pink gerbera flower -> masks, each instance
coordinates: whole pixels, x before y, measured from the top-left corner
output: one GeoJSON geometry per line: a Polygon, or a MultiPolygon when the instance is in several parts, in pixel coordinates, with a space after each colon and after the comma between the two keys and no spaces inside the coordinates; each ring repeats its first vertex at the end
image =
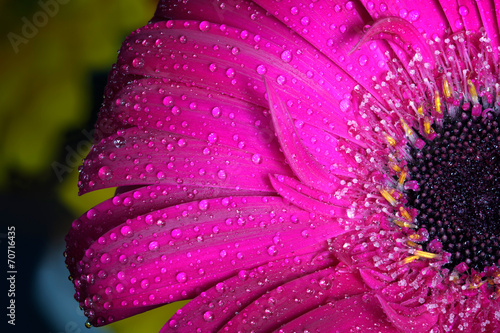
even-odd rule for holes
{"type": "Polygon", "coordinates": [[[128,37],[111,72],[96,130],[95,143],[82,168],[79,186],[82,193],[107,187],[120,187],[114,197],[95,207],[73,223],[67,238],[67,262],[79,301],[91,325],[100,326],[170,302],[195,298],[164,325],[163,332],[349,332],[500,332],[499,210],[500,186],[500,94],[498,58],[500,5],[493,1],[342,1],[239,1],[215,2],[201,1],[160,1],[154,20],[128,37]]]}

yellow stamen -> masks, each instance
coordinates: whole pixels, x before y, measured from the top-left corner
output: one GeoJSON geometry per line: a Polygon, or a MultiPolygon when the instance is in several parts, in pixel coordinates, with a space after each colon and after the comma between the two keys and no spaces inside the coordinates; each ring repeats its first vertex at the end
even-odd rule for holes
{"type": "Polygon", "coordinates": [[[398,220],[394,220],[394,222],[397,226],[401,227],[410,228],[416,228],[416,225],[415,225],[411,223],[409,223],[405,221],[398,220]]]}
{"type": "Polygon", "coordinates": [[[413,135],[413,131],[402,118],[401,121],[403,128],[404,129],[407,136],[411,136],[413,135]]]}
{"type": "Polygon", "coordinates": [[[418,234],[412,234],[408,237],[411,239],[416,240],[420,240],[422,237],[418,234]]]}
{"type": "Polygon", "coordinates": [[[427,252],[419,250],[416,250],[415,253],[415,255],[421,258],[432,259],[436,258],[440,255],[433,253],[427,252]]]}
{"type": "Polygon", "coordinates": [[[399,209],[401,214],[407,221],[412,222],[412,220],[411,216],[405,208],[401,206],[399,209]]]}
{"type": "Polygon", "coordinates": [[[390,167],[396,172],[400,172],[402,170],[397,164],[393,163],[389,163],[390,167]]]}
{"type": "Polygon", "coordinates": [[[400,186],[404,184],[406,177],[408,173],[408,170],[405,168],[400,174],[398,182],[400,186]]]}
{"type": "Polygon", "coordinates": [[[419,106],[418,110],[417,111],[420,116],[423,116],[424,112],[423,114],[423,106],[419,106]]]}
{"type": "Polygon", "coordinates": [[[386,138],[388,142],[391,146],[395,146],[397,142],[396,141],[395,139],[388,135],[386,135],[386,138]]]}
{"type": "Polygon", "coordinates": [[[418,259],[419,257],[415,255],[414,256],[410,256],[405,258],[402,262],[402,263],[407,264],[412,262],[418,259]]]}
{"type": "Polygon", "coordinates": [[[427,133],[427,135],[433,132],[433,130],[431,126],[430,119],[427,117],[425,117],[424,120],[424,131],[426,135],[427,133]]]}
{"type": "Polygon", "coordinates": [[[443,90],[445,98],[450,98],[451,96],[451,89],[447,80],[445,78],[443,81],[443,90]]]}
{"type": "Polygon", "coordinates": [[[387,190],[381,189],[383,190],[380,190],[381,195],[393,206],[397,205],[396,204],[396,201],[392,196],[387,190]]]}
{"type": "Polygon", "coordinates": [[[406,242],[408,246],[413,247],[418,247],[418,244],[412,241],[408,241],[406,242]]]}
{"type": "Polygon", "coordinates": [[[469,92],[472,98],[473,105],[478,103],[478,98],[476,89],[472,81],[473,80],[468,79],[467,82],[467,83],[469,87],[469,92]]]}
{"type": "Polygon", "coordinates": [[[441,102],[440,97],[438,91],[435,91],[435,105],[436,113],[437,111],[440,115],[442,113],[441,106],[441,102]]]}

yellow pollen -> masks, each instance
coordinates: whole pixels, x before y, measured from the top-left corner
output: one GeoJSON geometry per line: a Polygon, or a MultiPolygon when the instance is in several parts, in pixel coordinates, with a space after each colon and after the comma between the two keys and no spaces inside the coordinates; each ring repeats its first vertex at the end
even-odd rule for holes
{"type": "Polygon", "coordinates": [[[411,223],[409,223],[405,221],[398,220],[394,220],[394,222],[397,226],[401,227],[410,228],[416,228],[416,225],[415,225],[411,223]]]}
{"type": "Polygon", "coordinates": [[[445,98],[450,98],[451,96],[451,89],[447,80],[445,78],[443,81],[443,90],[445,98]]]}
{"type": "Polygon", "coordinates": [[[396,204],[396,201],[390,193],[386,190],[382,189],[383,190],[380,190],[381,195],[393,206],[397,205],[396,204]]]}
{"type": "Polygon", "coordinates": [[[426,135],[427,133],[427,135],[433,132],[433,130],[431,126],[430,119],[427,117],[425,117],[424,120],[424,131],[426,135]]]}
{"type": "Polygon", "coordinates": [[[415,255],[414,256],[410,256],[405,258],[402,262],[403,264],[407,264],[412,262],[418,259],[419,259],[419,257],[415,255]]]}
{"type": "Polygon", "coordinates": [[[407,221],[412,222],[412,219],[410,215],[407,210],[403,207],[400,207],[399,209],[401,214],[407,221]]]}
{"type": "Polygon", "coordinates": [[[401,173],[399,177],[399,178],[398,182],[400,186],[404,184],[407,174],[408,174],[408,170],[405,168],[401,173]]]}
{"type": "Polygon", "coordinates": [[[421,239],[421,236],[418,234],[411,234],[409,237],[410,239],[417,240],[421,239]]]}
{"type": "Polygon", "coordinates": [[[419,250],[416,250],[415,253],[415,255],[421,258],[432,259],[436,258],[440,255],[433,253],[427,252],[419,250]]]}
{"type": "Polygon", "coordinates": [[[423,106],[420,106],[417,111],[420,116],[423,116],[423,106]]]}
{"type": "Polygon", "coordinates": [[[391,146],[395,146],[397,142],[396,141],[395,139],[388,135],[386,135],[386,138],[388,142],[391,146]]]}
{"type": "Polygon", "coordinates": [[[437,111],[440,115],[442,113],[441,106],[441,102],[440,97],[438,91],[435,91],[435,105],[436,113],[437,111]]]}
{"type": "Polygon", "coordinates": [[[406,242],[408,246],[416,248],[414,247],[418,247],[418,244],[412,241],[408,241],[406,242]]]}
{"type": "Polygon", "coordinates": [[[389,164],[392,169],[396,172],[400,172],[402,170],[398,165],[394,163],[391,163],[389,164]]]}
{"type": "Polygon", "coordinates": [[[413,131],[402,118],[401,121],[403,128],[404,129],[407,136],[411,136],[413,135],[413,131]]]}
{"type": "Polygon", "coordinates": [[[477,94],[476,89],[472,81],[473,80],[468,79],[467,82],[467,83],[469,87],[469,92],[472,98],[472,100],[473,104],[477,104],[479,102],[477,94]]]}

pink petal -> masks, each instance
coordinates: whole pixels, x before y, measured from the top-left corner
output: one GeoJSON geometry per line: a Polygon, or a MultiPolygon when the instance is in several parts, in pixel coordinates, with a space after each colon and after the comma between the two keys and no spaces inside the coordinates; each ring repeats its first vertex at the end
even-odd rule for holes
{"type": "Polygon", "coordinates": [[[357,218],[352,207],[351,208],[352,203],[346,200],[336,199],[331,195],[308,187],[291,178],[279,175],[278,176],[272,175],[270,178],[272,184],[278,194],[295,205],[307,211],[314,212],[330,217],[351,218],[357,218]]]}
{"type": "Polygon", "coordinates": [[[301,276],[336,264],[328,252],[323,253],[314,251],[313,253],[297,256],[292,259],[284,259],[270,262],[265,265],[249,270],[243,270],[226,280],[219,283],[202,293],[181,309],[166,323],[161,332],[181,331],[186,327],[203,327],[204,331],[216,332],[237,313],[254,301],[260,296],[284,283],[301,276]]]}
{"type": "Polygon", "coordinates": [[[339,180],[322,167],[305,148],[297,135],[293,124],[285,106],[282,102],[276,91],[270,86],[267,91],[274,126],[284,154],[294,173],[301,181],[310,186],[320,189],[325,192],[330,193],[338,187],[339,180]]]}
{"type": "Polygon", "coordinates": [[[358,275],[348,272],[341,272],[335,267],[328,268],[307,274],[284,284],[266,293],[242,310],[226,324],[222,331],[229,331],[250,332],[257,329],[264,332],[268,332],[279,328],[282,324],[292,320],[320,306],[324,306],[328,302],[345,299],[344,298],[362,293],[366,291],[366,287],[359,278],[358,275]]]}
{"type": "Polygon", "coordinates": [[[402,330],[413,333],[422,333],[429,332],[432,327],[436,324],[438,318],[438,314],[429,312],[425,305],[418,307],[409,307],[409,308],[393,303],[386,302],[381,296],[377,296],[378,301],[379,300],[382,307],[388,318],[394,325],[396,327],[402,330]]]}
{"type": "Polygon", "coordinates": [[[275,331],[281,333],[310,331],[311,332],[367,332],[396,333],[400,331],[389,323],[376,298],[367,294],[363,295],[357,295],[341,300],[331,302],[326,305],[318,307],[311,311],[282,326],[280,329],[275,331]]]}
{"type": "Polygon", "coordinates": [[[417,0],[404,0],[390,3],[383,0],[375,0],[373,1],[363,2],[366,9],[370,14],[374,20],[390,17],[400,17],[412,23],[421,34],[426,34],[428,39],[434,39],[435,36],[442,37],[447,33],[448,22],[444,13],[447,7],[441,7],[437,1],[417,0]]]}
{"type": "Polygon", "coordinates": [[[267,175],[271,173],[291,174],[283,161],[260,155],[256,152],[249,152],[239,148],[233,149],[224,145],[213,145],[206,141],[156,130],[140,130],[136,128],[130,128],[102,140],[94,146],[85,161],[80,177],[80,192],[84,193],[94,190],[108,187],[159,184],[193,185],[243,190],[272,191],[267,175]]]}
{"type": "Polygon", "coordinates": [[[177,185],[157,185],[138,188],[118,195],[105,201],[94,207],[84,214],[78,219],[74,221],[66,237],[67,246],[66,251],[67,258],[66,263],[72,275],[76,277],[76,264],[80,261],[91,244],[97,241],[103,234],[116,227],[122,224],[126,221],[151,212],[168,207],[195,200],[201,200],[220,196],[221,197],[228,196],[233,194],[244,195],[254,194],[257,195],[265,193],[245,191],[238,191],[207,187],[202,188],[177,185]]]}
{"type": "Polygon", "coordinates": [[[267,262],[311,252],[310,246],[324,247],[327,239],[345,232],[343,228],[320,216],[313,218],[309,213],[284,204],[279,197],[231,197],[222,199],[211,199],[187,203],[159,210],[128,220],[104,233],[97,241],[91,245],[77,267],[74,278],[78,297],[88,311],[95,311],[100,317],[90,316],[91,323],[99,325],[108,322],[108,315],[115,321],[123,318],[122,314],[139,313],[152,306],[192,297],[217,282],[228,278],[244,267],[251,268],[267,262]]]}

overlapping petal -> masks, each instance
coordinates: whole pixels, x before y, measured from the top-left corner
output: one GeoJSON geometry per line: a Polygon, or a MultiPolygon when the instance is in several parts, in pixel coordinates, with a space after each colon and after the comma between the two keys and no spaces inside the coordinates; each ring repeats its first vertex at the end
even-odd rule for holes
{"type": "Polygon", "coordinates": [[[427,44],[465,28],[476,31],[483,26],[494,47],[498,46],[498,5],[493,1],[400,1],[396,3],[380,1],[287,1],[177,1],[161,1],[152,22],[128,36],[109,78],[105,99],[96,127],[96,142],[81,171],[80,193],[107,187],[130,189],[92,209],[74,223],[67,237],[67,263],[77,291],[76,296],[93,325],[102,325],[180,299],[195,298],[164,325],[162,331],[314,331],[413,332],[496,329],[498,307],[495,291],[477,285],[465,296],[448,270],[440,271],[447,255],[438,247],[434,253],[422,252],[419,243],[427,235],[412,224],[412,211],[405,211],[403,164],[405,143],[416,141],[405,126],[407,121],[422,133],[426,121],[406,111],[394,110],[387,82],[399,75],[395,94],[402,100],[412,95],[415,59],[422,58],[428,66],[420,74],[433,71],[435,51],[427,44]]]}

